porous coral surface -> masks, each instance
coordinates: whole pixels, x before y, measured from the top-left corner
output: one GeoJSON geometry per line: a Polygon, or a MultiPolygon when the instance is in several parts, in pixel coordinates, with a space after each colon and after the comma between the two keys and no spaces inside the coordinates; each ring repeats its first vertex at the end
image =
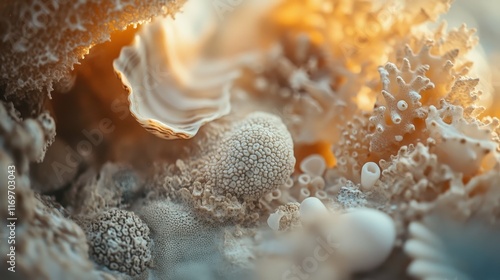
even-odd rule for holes
{"type": "Polygon", "coordinates": [[[498,77],[491,46],[481,46],[476,30],[461,23],[468,18],[451,17],[450,24],[441,19],[454,4],[450,1],[280,0],[224,1],[190,0],[178,16],[159,18],[176,12],[184,1],[26,1],[0,3],[0,15],[14,15],[0,20],[0,91],[10,102],[0,103],[0,217],[8,223],[0,228],[3,272],[10,279],[105,279],[240,280],[313,279],[493,279],[500,278],[498,244],[500,213],[500,135],[498,77]],[[112,34],[108,44],[109,33],[139,23],[138,28],[112,34]],[[51,91],[53,100],[46,102],[34,96],[44,96],[51,91]],[[80,58],[82,64],[71,70],[80,58]]]}

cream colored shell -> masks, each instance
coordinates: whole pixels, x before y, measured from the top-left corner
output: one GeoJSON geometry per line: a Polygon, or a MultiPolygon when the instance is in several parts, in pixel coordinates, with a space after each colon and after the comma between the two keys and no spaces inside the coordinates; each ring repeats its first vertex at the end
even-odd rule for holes
{"type": "Polygon", "coordinates": [[[211,60],[203,59],[200,49],[197,45],[201,45],[206,42],[212,33],[214,27],[209,18],[197,17],[186,8],[185,12],[176,17],[175,22],[171,19],[158,19],[148,24],[144,25],[131,46],[123,48],[119,57],[114,62],[114,68],[118,75],[129,92],[130,111],[140,124],[153,134],[166,139],[188,139],[194,136],[202,125],[230,113],[230,97],[229,90],[231,81],[239,75],[236,69],[234,60],[211,60]]]}

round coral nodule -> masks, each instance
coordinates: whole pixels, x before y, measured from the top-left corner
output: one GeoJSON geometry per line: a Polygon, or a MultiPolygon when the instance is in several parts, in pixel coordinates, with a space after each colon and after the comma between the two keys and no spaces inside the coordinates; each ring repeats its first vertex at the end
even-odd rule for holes
{"type": "Polygon", "coordinates": [[[131,276],[135,276],[139,275],[149,267],[151,263],[151,244],[149,235],[150,233],[149,227],[135,214],[126,210],[116,209],[112,209],[99,214],[92,220],[86,224],[87,237],[89,245],[89,253],[92,259],[97,263],[106,267],[111,270],[117,271],[131,276]]]}
{"type": "Polygon", "coordinates": [[[279,117],[264,112],[256,112],[249,115],[235,126],[223,140],[214,155],[211,168],[211,178],[215,178],[215,185],[220,192],[231,194],[243,199],[259,199],[265,194],[283,185],[292,173],[295,163],[292,137],[279,117]]]}

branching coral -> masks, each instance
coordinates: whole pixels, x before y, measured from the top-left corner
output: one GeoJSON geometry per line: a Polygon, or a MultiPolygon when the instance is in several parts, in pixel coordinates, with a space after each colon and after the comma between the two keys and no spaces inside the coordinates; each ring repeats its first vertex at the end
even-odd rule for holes
{"type": "Polygon", "coordinates": [[[92,46],[108,40],[111,32],[121,30],[129,25],[141,23],[150,20],[152,16],[173,14],[177,11],[184,1],[168,1],[164,0],[150,2],[134,1],[108,1],[104,2],[92,0],[55,2],[42,0],[12,1],[2,6],[0,12],[1,21],[0,30],[2,45],[0,49],[0,71],[1,75],[0,86],[7,95],[16,95],[16,99],[29,98],[32,94],[50,93],[57,83],[65,83],[72,78],[70,74],[74,64],[87,53],[92,46]]]}
{"type": "Polygon", "coordinates": [[[89,253],[93,260],[99,264],[103,265],[112,270],[120,272],[132,276],[140,275],[144,271],[151,265],[151,244],[149,235],[150,233],[148,226],[142,222],[140,218],[132,212],[118,209],[112,209],[99,214],[86,224],[86,232],[90,248],[89,253]]]}

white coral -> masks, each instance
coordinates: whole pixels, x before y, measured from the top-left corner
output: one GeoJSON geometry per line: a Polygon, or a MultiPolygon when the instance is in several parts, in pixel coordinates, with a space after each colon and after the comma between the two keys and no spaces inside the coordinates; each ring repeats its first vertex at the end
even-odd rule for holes
{"type": "Polygon", "coordinates": [[[105,266],[111,270],[117,271],[132,276],[140,275],[144,271],[151,265],[151,244],[149,235],[150,233],[148,226],[135,214],[126,210],[116,209],[112,209],[99,214],[86,224],[86,228],[91,257],[99,264],[105,266]]]}
{"type": "Polygon", "coordinates": [[[276,189],[288,179],[293,171],[295,160],[293,153],[293,143],[290,135],[279,117],[265,113],[257,112],[249,115],[244,119],[236,124],[234,129],[222,140],[212,159],[209,174],[216,186],[215,188],[223,193],[229,193],[241,198],[257,199],[266,193],[276,189]]]}

